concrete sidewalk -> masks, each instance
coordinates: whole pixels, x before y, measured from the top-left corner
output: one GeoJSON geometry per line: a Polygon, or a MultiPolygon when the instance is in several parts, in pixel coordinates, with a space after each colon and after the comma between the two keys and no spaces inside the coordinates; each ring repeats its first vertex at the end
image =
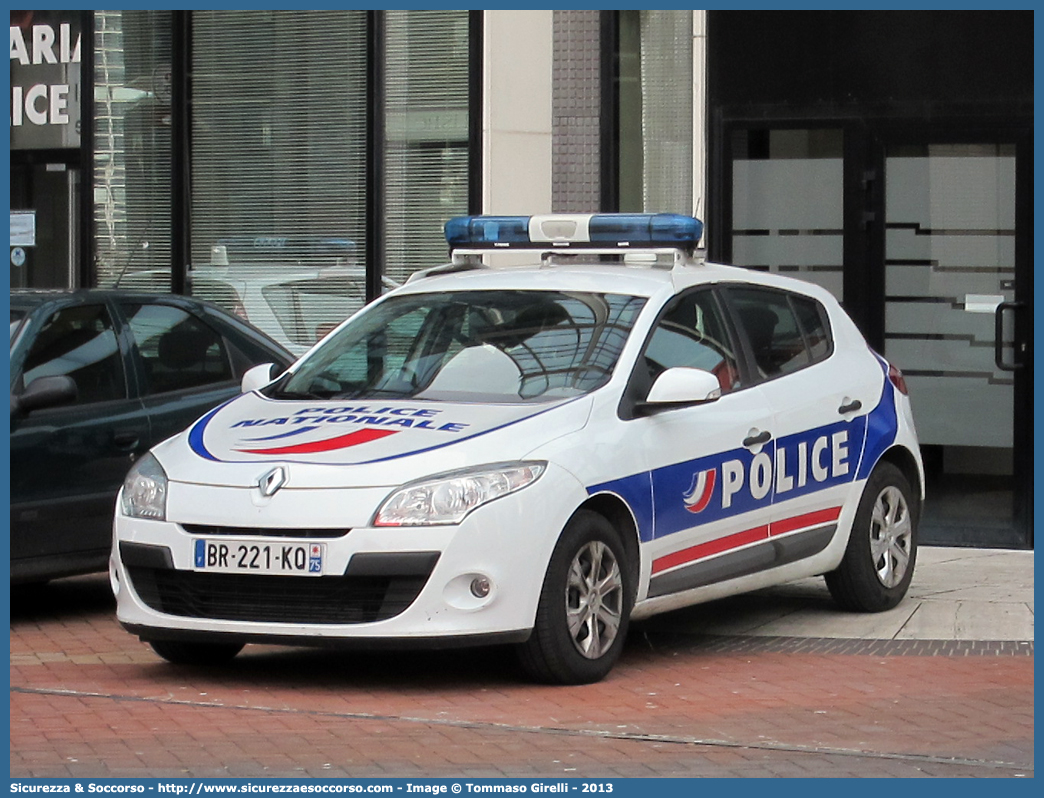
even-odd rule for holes
{"type": "Polygon", "coordinates": [[[843,611],[833,603],[822,577],[806,579],[725,600],[659,616],[646,622],[654,626],[669,625],[674,631],[719,636],[862,639],[871,640],[1006,641],[1033,642],[1034,598],[1033,584],[1034,556],[1033,551],[937,547],[920,547],[913,580],[905,601],[889,612],[862,615],[843,611]]]}

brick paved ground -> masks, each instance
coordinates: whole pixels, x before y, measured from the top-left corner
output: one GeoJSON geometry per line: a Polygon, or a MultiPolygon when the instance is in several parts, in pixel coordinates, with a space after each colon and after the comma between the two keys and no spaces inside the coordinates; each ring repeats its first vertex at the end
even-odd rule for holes
{"type": "Polygon", "coordinates": [[[856,646],[829,641],[734,640],[668,633],[669,624],[635,625],[619,667],[600,685],[564,688],[528,685],[520,679],[507,652],[491,649],[413,654],[352,654],[251,646],[224,670],[170,667],[116,624],[104,577],[88,577],[56,583],[44,591],[13,593],[11,632],[11,777],[331,776],[380,777],[879,776],[1007,777],[1033,775],[1033,655],[1025,646],[856,646]]]}

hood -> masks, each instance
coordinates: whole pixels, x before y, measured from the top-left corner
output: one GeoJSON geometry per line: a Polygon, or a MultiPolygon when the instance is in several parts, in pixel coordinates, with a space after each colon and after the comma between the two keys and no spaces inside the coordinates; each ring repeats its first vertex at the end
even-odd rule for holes
{"type": "Polygon", "coordinates": [[[394,486],[438,472],[524,458],[528,452],[562,435],[574,432],[586,424],[591,404],[588,396],[550,403],[509,405],[406,401],[275,401],[253,391],[238,397],[208,413],[184,433],[158,447],[155,452],[171,480],[193,483],[234,486],[256,486],[260,474],[277,464],[286,465],[293,487],[361,487],[394,486]]]}

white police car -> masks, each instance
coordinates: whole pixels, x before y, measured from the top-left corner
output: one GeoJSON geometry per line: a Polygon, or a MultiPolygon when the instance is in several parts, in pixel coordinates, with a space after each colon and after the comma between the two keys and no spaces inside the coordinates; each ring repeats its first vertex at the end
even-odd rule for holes
{"type": "Polygon", "coordinates": [[[835,598],[852,610],[881,611],[900,602],[913,574],[924,475],[902,374],[870,350],[852,322],[826,291],[792,279],[704,262],[693,254],[702,225],[691,217],[661,214],[459,218],[446,224],[454,262],[421,274],[348,320],[273,382],[266,366],[246,375],[243,393],[143,457],[127,477],[117,509],[111,573],[121,623],[170,661],[203,662],[232,657],[247,643],[439,645],[514,642],[526,671],[543,680],[578,684],[603,678],[620,654],[630,619],[810,575],[824,574],[835,598]],[[487,268],[480,261],[484,249],[536,248],[543,262],[531,267],[487,268]]]}

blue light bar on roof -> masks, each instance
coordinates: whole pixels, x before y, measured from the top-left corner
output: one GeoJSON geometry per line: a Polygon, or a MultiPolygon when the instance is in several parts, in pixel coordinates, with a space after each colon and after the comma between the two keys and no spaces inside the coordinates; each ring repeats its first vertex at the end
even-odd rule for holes
{"type": "Polygon", "coordinates": [[[532,216],[473,216],[452,218],[445,224],[445,235],[451,249],[501,249],[540,248],[544,249],[641,248],[669,247],[690,251],[695,249],[702,235],[703,223],[691,216],[661,213],[657,214],[555,214],[532,216]]]}

